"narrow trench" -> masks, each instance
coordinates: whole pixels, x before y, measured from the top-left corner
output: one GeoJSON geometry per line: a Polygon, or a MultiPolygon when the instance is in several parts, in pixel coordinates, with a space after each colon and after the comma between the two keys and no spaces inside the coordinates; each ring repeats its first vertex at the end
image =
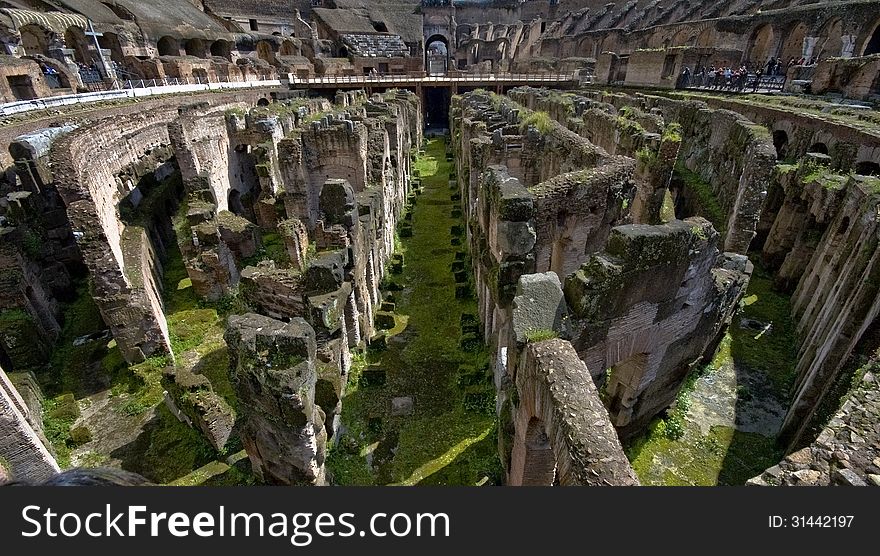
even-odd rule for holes
{"type": "Polygon", "coordinates": [[[382,484],[446,484],[457,485],[500,484],[502,480],[495,430],[495,395],[488,353],[482,342],[476,319],[477,307],[470,280],[462,221],[456,194],[458,190],[449,182],[453,164],[447,160],[445,139],[429,139],[426,149],[415,164],[422,181],[422,189],[416,196],[411,216],[402,217],[395,257],[383,283],[383,309],[376,321],[386,341],[373,343],[365,353],[355,355],[352,373],[343,403],[341,433],[337,444],[329,453],[327,465],[334,484],[347,485],[382,484]]]}

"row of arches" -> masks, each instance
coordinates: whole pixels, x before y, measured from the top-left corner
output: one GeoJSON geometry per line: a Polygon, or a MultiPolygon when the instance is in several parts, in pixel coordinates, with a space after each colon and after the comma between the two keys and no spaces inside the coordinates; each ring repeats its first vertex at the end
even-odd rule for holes
{"type": "MultiPolygon", "coordinates": [[[[157,51],[159,56],[178,56],[183,55],[201,58],[214,57],[221,57],[231,61],[235,46],[231,41],[220,39],[209,43],[199,38],[187,39],[181,41],[169,36],[164,36],[157,43],[157,51]]],[[[254,47],[258,58],[272,64],[276,63],[276,56],[295,56],[300,54],[300,50],[292,40],[286,39],[277,47],[269,41],[265,40],[258,41],[254,47]]]]}
{"type": "Polygon", "coordinates": [[[804,58],[820,59],[830,57],[842,57],[863,56],[880,53],[880,19],[864,28],[860,34],[847,34],[844,23],[840,18],[828,20],[813,36],[807,23],[801,22],[788,29],[780,29],[769,22],[758,27],[751,34],[747,48],[747,60],[762,63],[772,57],[780,58],[784,60],[804,58]]]}
{"type": "MultiPolygon", "coordinates": [[[[788,133],[783,129],[775,129],[772,133],[773,144],[776,150],[777,156],[777,160],[784,160],[798,154],[790,149],[788,133]]],[[[853,172],[858,175],[869,176],[880,176],[880,163],[870,160],[861,160],[856,162],[852,167],[853,172]]],[[[828,144],[822,141],[818,141],[811,144],[807,149],[807,153],[817,153],[827,155],[831,154],[828,144]]]]}

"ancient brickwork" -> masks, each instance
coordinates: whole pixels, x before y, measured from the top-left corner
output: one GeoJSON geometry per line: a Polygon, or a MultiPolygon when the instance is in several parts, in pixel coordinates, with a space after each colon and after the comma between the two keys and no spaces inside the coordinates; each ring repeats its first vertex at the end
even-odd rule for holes
{"type": "Polygon", "coordinates": [[[564,486],[585,485],[637,485],[638,481],[620,445],[618,438],[587,369],[569,342],[557,339],[531,344],[524,351],[516,376],[519,407],[516,413],[511,465],[508,485],[560,485],[564,486]]]}
{"type": "Polygon", "coordinates": [[[565,281],[566,298],[572,310],[572,343],[598,381],[609,368],[606,387],[612,421],[624,435],[636,431],[661,410],[672,403],[688,371],[704,357],[714,353],[720,333],[738,306],[752,268],[744,256],[718,253],[717,234],[706,220],[695,218],[657,226],[633,225],[614,228],[604,253],[594,256],[565,281]]]}
{"type": "Polygon", "coordinates": [[[315,333],[304,320],[297,318],[287,324],[261,315],[247,314],[230,317],[226,338],[231,358],[230,376],[242,409],[242,438],[257,477],[271,484],[292,485],[323,485],[325,481],[324,461],[326,448],[325,414],[315,402],[316,368],[317,363],[315,333]]]}
{"type": "Polygon", "coordinates": [[[57,463],[29,422],[30,411],[2,369],[0,369],[0,461],[0,465],[11,479],[38,481],[47,479],[59,471],[57,463]]]}

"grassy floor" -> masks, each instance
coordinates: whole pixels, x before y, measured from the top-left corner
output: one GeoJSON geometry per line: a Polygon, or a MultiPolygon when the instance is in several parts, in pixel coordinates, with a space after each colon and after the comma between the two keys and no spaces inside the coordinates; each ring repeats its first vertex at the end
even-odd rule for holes
{"type": "Polygon", "coordinates": [[[500,483],[501,477],[495,438],[494,389],[488,380],[478,384],[461,380],[462,372],[488,370],[489,358],[484,348],[465,352],[459,347],[461,314],[477,312],[475,299],[456,300],[456,283],[451,269],[458,247],[451,246],[451,227],[462,222],[450,215],[457,202],[450,201],[449,179],[451,164],[445,160],[445,143],[441,138],[430,141],[426,154],[416,162],[424,188],[413,213],[413,237],[400,240],[398,252],[405,256],[403,273],[390,280],[404,286],[404,290],[396,293],[397,325],[388,337],[388,348],[380,352],[371,351],[357,359],[343,403],[342,423],[348,432],[328,458],[328,468],[336,484],[457,484],[500,483]],[[385,385],[366,385],[356,377],[369,366],[379,366],[387,372],[385,385]],[[390,411],[391,399],[405,396],[413,397],[414,413],[408,416],[391,416],[390,411]]]}

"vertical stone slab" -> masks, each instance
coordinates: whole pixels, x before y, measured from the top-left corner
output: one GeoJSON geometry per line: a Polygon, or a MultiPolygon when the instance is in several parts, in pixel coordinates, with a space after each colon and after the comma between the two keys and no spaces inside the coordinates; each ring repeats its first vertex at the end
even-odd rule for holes
{"type": "Polygon", "coordinates": [[[255,474],[267,483],[283,485],[325,485],[326,430],[324,426],[325,414],[315,403],[316,369],[316,345],[315,332],[305,320],[296,317],[287,323],[256,314],[230,316],[225,337],[230,353],[230,377],[240,402],[242,426],[241,435],[255,474]]]}
{"type": "Polygon", "coordinates": [[[0,481],[5,473],[10,479],[34,481],[38,482],[48,479],[59,471],[58,465],[26,418],[28,409],[2,369],[0,369],[0,481]]]}

